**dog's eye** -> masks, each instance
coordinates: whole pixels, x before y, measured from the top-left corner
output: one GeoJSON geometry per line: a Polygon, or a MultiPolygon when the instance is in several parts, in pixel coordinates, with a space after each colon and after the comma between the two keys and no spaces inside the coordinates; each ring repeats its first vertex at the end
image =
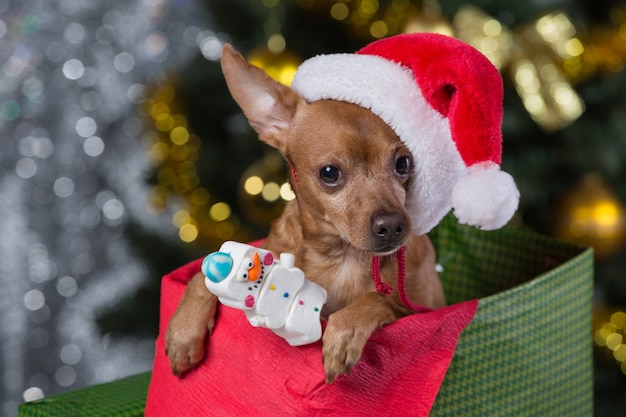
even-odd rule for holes
{"type": "Polygon", "coordinates": [[[410,172],[412,168],[412,161],[410,157],[406,156],[401,156],[396,160],[395,167],[395,171],[398,175],[403,176],[407,176],[410,172]]]}
{"type": "Polygon", "coordinates": [[[329,165],[322,168],[319,173],[321,180],[325,183],[329,185],[334,185],[338,184],[341,179],[341,170],[335,166],[329,165]]]}

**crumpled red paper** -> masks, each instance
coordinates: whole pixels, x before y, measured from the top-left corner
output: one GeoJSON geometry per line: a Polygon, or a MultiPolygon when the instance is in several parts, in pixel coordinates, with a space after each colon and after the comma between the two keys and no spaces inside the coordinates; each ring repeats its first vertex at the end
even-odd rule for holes
{"type": "Polygon", "coordinates": [[[325,384],[320,342],[295,348],[268,329],[252,327],[242,311],[223,306],[219,307],[215,331],[207,341],[207,357],[197,368],[180,378],[172,375],[165,351],[164,338],[168,323],[184,292],[186,284],[200,268],[201,259],[182,267],[165,276],[162,282],[160,322],[160,333],[157,340],[153,371],[148,393],[145,415],[149,417],[221,416],[228,417],[288,417],[355,417],[382,416],[409,417],[428,416],[451,360],[460,334],[474,317],[479,300],[471,300],[426,313],[405,317],[376,331],[369,340],[358,363],[349,375],[343,376],[330,385],[325,384]]]}

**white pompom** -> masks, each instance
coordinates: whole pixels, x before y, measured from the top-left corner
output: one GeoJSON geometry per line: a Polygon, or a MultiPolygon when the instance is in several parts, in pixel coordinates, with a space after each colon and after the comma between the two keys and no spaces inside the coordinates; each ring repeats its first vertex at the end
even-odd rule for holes
{"type": "Polygon", "coordinates": [[[452,192],[452,206],[455,215],[460,223],[471,225],[484,230],[494,230],[503,227],[512,217],[517,209],[519,202],[519,192],[513,179],[508,173],[501,171],[499,166],[494,163],[489,162],[475,165],[469,168],[468,174],[460,178],[455,185],[452,192]]]}

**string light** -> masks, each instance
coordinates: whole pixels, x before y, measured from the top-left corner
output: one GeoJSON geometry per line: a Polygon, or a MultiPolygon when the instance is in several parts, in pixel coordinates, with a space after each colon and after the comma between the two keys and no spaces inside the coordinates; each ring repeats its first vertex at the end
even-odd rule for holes
{"type": "Polygon", "coordinates": [[[619,365],[622,373],[626,375],[626,313],[618,310],[612,313],[608,321],[603,321],[597,324],[595,328],[593,340],[595,345],[601,348],[606,348],[605,352],[612,356],[619,365]]]}
{"type": "MultiPolygon", "coordinates": [[[[157,184],[152,188],[150,203],[155,210],[164,210],[173,201],[182,202],[183,208],[173,215],[172,222],[178,229],[179,239],[188,243],[200,241],[213,246],[226,239],[237,239],[242,230],[239,220],[228,203],[221,201],[208,190],[201,186],[195,163],[199,157],[201,139],[190,130],[186,118],[180,109],[176,95],[176,82],[170,80],[149,93],[140,104],[140,111],[153,127],[145,132],[143,137],[149,160],[155,168],[157,184]]],[[[284,168],[271,162],[269,172],[266,167],[256,175],[244,174],[242,181],[242,196],[251,221],[258,223],[266,223],[278,214],[284,202],[296,198],[287,183],[284,168]]],[[[287,49],[287,43],[280,31],[283,9],[280,0],[263,0],[262,5],[269,11],[266,24],[267,42],[247,56],[249,62],[263,69],[276,80],[289,86],[302,59],[287,49]]],[[[218,60],[221,42],[213,32],[203,31],[194,36],[203,56],[210,60],[218,60]]],[[[119,66],[125,68],[132,64],[124,57],[119,57],[119,66]]],[[[368,0],[370,9],[376,8],[377,0],[368,0]]],[[[155,38],[155,50],[162,44],[155,38]]],[[[74,67],[73,72],[79,71],[78,65],[74,67]]]]}
{"type": "MultiPolygon", "coordinates": [[[[179,239],[184,242],[189,243],[200,241],[208,245],[214,245],[228,239],[238,239],[239,234],[243,233],[240,222],[228,202],[220,201],[208,190],[201,186],[196,167],[201,145],[200,138],[189,129],[185,116],[180,112],[176,97],[175,82],[168,82],[157,88],[140,104],[142,114],[152,122],[153,128],[144,133],[143,138],[149,160],[155,169],[157,183],[152,188],[150,200],[153,209],[163,210],[171,203],[175,201],[183,203],[183,208],[172,215],[172,223],[177,227],[179,239]]],[[[242,186],[245,203],[253,222],[266,224],[279,213],[284,202],[296,198],[287,181],[282,161],[274,155],[268,155],[262,160],[261,169],[252,174],[248,170],[242,177],[242,186]]],[[[293,63],[294,72],[298,65],[293,63]]]]}
{"type": "Polygon", "coordinates": [[[212,243],[233,237],[239,230],[239,222],[234,217],[227,203],[213,200],[211,193],[201,186],[195,163],[198,159],[201,143],[200,138],[189,130],[186,118],[179,110],[173,81],[156,88],[141,104],[142,113],[150,118],[154,127],[143,136],[149,159],[155,167],[157,183],[152,190],[150,201],[155,210],[163,209],[174,199],[183,201],[185,208],[176,212],[172,218],[173,224],[178,228],[180,241],[191,243],[199,239],[212,243]],[[219,227],[222,222],[227,224],[219,227]]]}

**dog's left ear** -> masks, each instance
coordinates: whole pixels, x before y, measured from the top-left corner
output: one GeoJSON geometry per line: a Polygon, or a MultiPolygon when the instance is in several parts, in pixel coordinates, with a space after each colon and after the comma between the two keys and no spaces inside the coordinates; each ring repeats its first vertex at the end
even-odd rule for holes
{"type": "Polygon", "coordinates": [[[253,128],[259,135],[259,139],[280,151],[284,155],[286,151],[287,133],[291,125],[298,106],[306,103],[294,90],[275,81],[259,68],[249,64],[242,55],[229,44],[224,44],[222,51],[221,60],[222,70],[231,94],[242,110],[253,128]]]}

